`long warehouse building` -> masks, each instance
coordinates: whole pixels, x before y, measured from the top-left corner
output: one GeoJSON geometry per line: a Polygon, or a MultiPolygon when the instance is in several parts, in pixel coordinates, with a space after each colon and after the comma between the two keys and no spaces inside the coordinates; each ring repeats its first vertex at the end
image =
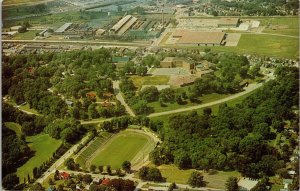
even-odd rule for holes
{"type": "Polygon", "coordinates": [[[115,33],[115,34],[120,36],[124,34],[129,28],[133,26],[133,25],[137,20],[137,18],[130,15],[128,15],[124,17],[114,25],[111,29],[111,31],[115,33]]]}

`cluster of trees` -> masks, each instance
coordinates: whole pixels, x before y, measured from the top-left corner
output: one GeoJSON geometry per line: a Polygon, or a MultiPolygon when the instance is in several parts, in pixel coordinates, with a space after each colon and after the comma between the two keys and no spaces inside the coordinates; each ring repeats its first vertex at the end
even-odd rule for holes
{"type": "Polygon", "coordinates": [[[230,1],[213,0],[212,3],[213,3],[220,6],[228,8],[235,8],[241,10],[242,10],[245,15],[257,15],[266,16],[283,15],[290,14],[290,10],[291,11],[295,14],[299,6],[299,1],[295,0],[288,1],[280,0],[254,0],[242,2],[236,1],[230,1]],[[282,10],[286,10],[288,12],[283,12],[282,10]]]}
{"type": "Polygon", "coordinates": [[[2,121],[5,122],[14,122],[20,124],[22,127],[22,133],[29,136],[37,134],[43,131],[44,128],[50,123],[50,119],[47,117],[35,115],[30,115],[25,113],[18,110],[14,107],[6,103],[2,103],[2,121]]]}
{"type": "Polygon", "coordinates": [[[76,120],[69,118],[71,119],[57,119],[45,127],[44,132],[48,134],[52,137],[56,139],[61,139],[69,143],[73,143],[80,139],[86,132],[87,130],[81,125],[79,121],[74,121],[76,120]]]}
{"type": "Polygon", "coordinates": [[[25,137],[24,136],[20,137],[17,136],[15,132],[7,128],[5,124],[3,122],[2,124],[2,171],[3,175],[2,184],[5,189],[13,189],[15,185],[19,183],[19,179],[14,172],[15,172],[18,167],[23,164],[28,160],[33,153],[26,143],[25,137]]]}
{"type": "Polygon", "coordinates": [[[161,174],[161,173],[158,168],[153,167],[149,167],[145,166],[141,168],[138,173],[139,178],[145,181],[155,181],[157,182],[164,181],[164,179],[161,174]]]}
{"type": "Polygon", "coordinates": [[[204,178],[202,174],[203,173],[201,173],[197,171],[193,171],[188,180],[188,184],[192,186],[193,187],[202,187],[206,185],[205,180],[204,182],[204,178]]]}
{"type": "MultiPolygon", "coordinates": [[[[230,107],[225,104],[220,105],[218,115],[213,115],[210,108],[205,109],[202,115],[192,112],[188,114],[183,114],[171,116],[167,128],[160,132],[161,136],[164,141],[162,145],[158,147],[150,154],[150,158],[154,164],[174,163],[180,168],[212,169],[229,170],[239,170],[243,175],[254,178],[260,178],[264,176],[273,176],[277,170],[285,167],[285,163],[289,160],[282,145],[278,148],[267,143],[276,138],[276,132],[284,132],[290,134],[288,131],[284,131],[285,120],[293,123],[297,122],[297,115],[292,111],[292,107],[298,107],[299,84],[298,80],[298,69],[294,67],[279,67],[275,73],[277,78],[266,83],[263,87],[236,106],[230,107]]],[[[295,148],[296,142],[293,137],[288,135],[289,143],[289,150],[295,148]]]]}
{"type": "Polygon", "coordinates": [[[24,55],[19,55],[7,57],[3,56],[3,68],[2,72],[3,92],[4,95],[8,94],[18,105],[25,102],[29,103],[30,107],[35,109],[41,113],[47,115],[52,115],[55,117],[63,117],[67,114],[68,106],[62,98],[59,93],[63,93],[67,97],[74,97],[75,99],[86,98],[86,92],[95,91],[99,97],[102,97],[104,92],[113,92],[112,83],[109,78],[116,78],[115,65],[111,64],[111,51],[107,49],[100,49],[93,51],[77,51],[57,53],[47,53],[39,55],[32,54],[24,55]],[[49,88],[53,89],[53,92],[48,92],[49,88]]]}
{"type": "Polygon", "coordinates": [[[130,117],[132,116],[124,116],[122,117],[113,118],[109,121],[105,121],[101,124],[101,128],[106,131],[111,132],[113,132],[125,129],[130,125],[148,126],[150,121],[148,117],[142,116],[130,117]]]}
{"type": "MultiPolygon", "coordinates": [[[[211,93],[215,92],[220,93],[233,93],[238,91],[242,88],[241,83],[243,79],[250,77],[256,77],[248,75],[250,66],[248,59],[244,56],[240,56],[233,53],[223,54],[223,55],[219,57],[212,58],[214,62],[217,62],[216,66],[218,69],[218,74],[209,74],[202,77],[196,80],[195,83],[191,89],[191,91],[197,95],[201,95],[207,93],[211,93]]],[[[257,71],[255,74],[258,75],[257,71]]],[[[211,54],[208,54],[208,58],[209,56],[211,54]]]]}

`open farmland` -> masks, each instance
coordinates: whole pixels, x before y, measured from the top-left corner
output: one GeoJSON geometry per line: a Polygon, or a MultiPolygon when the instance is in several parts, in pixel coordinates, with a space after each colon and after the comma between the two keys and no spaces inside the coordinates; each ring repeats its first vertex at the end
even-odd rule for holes
{"type": "Polygon", "coordinates": [[[96,166],[103,165],[103,166],[110,165],[113,169],[120,168],[122,163],[126,160],[131,161],[132,166],[142,161],[150,152],[155,146],[154,141],[147,135],[139,131],[130,130],[126,130],[119,133],[112,137],[106,144],[99,148],[98,152],[92,160],[91,158],[91,164],[95,164],[96,166]]]}
{"type": "Polygon", "coordinates": [[[30,148],[35,152],[34,156],[27,161],[24,165],[17,169],[17,175],[20,179],[20,182],[23,182],[24,178],[29,174],[31,178],[33,176],[32,171],[34,167],[38,167],[42,165],[45,161],[49,159],[59,146],[61,145],[62,141],[51,138],[48,134],[38,134],[40,135],[32,136],[28,136],[26,139],[30,148]]]}

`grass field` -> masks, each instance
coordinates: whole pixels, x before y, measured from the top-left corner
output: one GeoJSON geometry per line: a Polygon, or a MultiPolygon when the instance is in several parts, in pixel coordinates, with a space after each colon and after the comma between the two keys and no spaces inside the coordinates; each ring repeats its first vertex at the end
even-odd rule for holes
{"type": "Polygon", "coordinates": [[[47,134],[38,134],[40,135],[32,136],[28,136],[26,139],[30,148],[34,151],[35,151],[35,156],[29,159],[24,165],[17,169],[17,174],[20,179],[20,182],[23,182],[25,177],[27,178],[28,173],[32,178],[32,171],[34,167],[38,167],[44,162],[49,159],[56,150],[61,144],[62,142],[58,140],[52,138],[47,134]]]}
{"type": "MultiPolygon", "coordinates": [[[[187,184],[189,178],[194,169],[182,170],[178,169],[175,165],[162,165],[157,167],[161,170],[161,172],[163,177],[166,178],[167,183],[168,182],[173,182],[181,184],[187,184]]],[[[232,176],[236,177],[240,177],[241,176],[239,172],[235,171],[227,171],[229,172],[221,171],[216,171],[215,173],[211,174],[207,173],[203,173],[204,177],[204,179],[207,183],[206,187],[209,187],[223,189],[225,188],[225,184],[228,177],[232,176]]]]}
{"type": "Polygon", "coordinates": [[[267,33],[282,34],[284,35],[299,36],[299,18],[297,17],[279,17],[271,18],[267,17],[267,18],[261,20],[261,24],[267,27],[265,29],[263,32],[267,33]]]}
{"type": "Polygon", "coordinates": [[[14,40],[32,40],[36,37],[36,33],[42,32],[40,31],[28,31],[24,33],[17,33],[16,36],[13,37],[14,40]]]}
{"type": "MultiPolygon", "coordinates": [[[[153,145],[153,149],[155,144],[151,144],[152,140],[150,137],[142,133],[139,133],[134,131],[130,131],[126,130],[128,131],[123,131],[119,133],[113,137],[101,148],[97,154],[93,160],[92,158],[91,164],[95,164],[97,166],[102,165],[104,166],[109,165],[113,168],[111,169],[121,168],[121,164],[126,160],[131,161],[135,159],[139,154],[139,152],[146,152],[145,146],[146,147],[153,145]]],[[[133,161],[132,163],[132,167],[134,165],[133,161]]],[[[148,153],[145,153],[145,157],[148,153]]]]}
{"type": "Polygon", "coordinates": [[[19,109],[30,112],[31,113],[35,113],[33,114],[39,115],[39,113],[34,109],[29,107],[29,106],[28,102],[27,104],[20,106],[19,109]]]}
{"type": "Polygon", "coordinates": [[[105,134],[102,133],[102,134],[95,138],[91,144],[83,150],[80,154],[76,159],[76,163],[77,161],[83,168],[86,164],[86,162],[92,154],[96,152],[98,148],[108,140],[111,136],[111,133],[105,134]]]}
{"type": "Polygon", "coordinates": [[[131,76],[130,78],[133,82],[135,86],[139,89],[144,85],[164,85],[168,84],[170,78],[168,77],[170,76],[143,76],[145,77],[139,76],[131,76]]]}
{"type": "Polygon", "coordinates": [[[28,3],[35,3],[43,0],[3,0],[3,5],[19,4],[28,3]]]}
{"type": "Polygon", "coordinates": [[[22,128],[20,124],[12,122],[6,122],[5,124],[7,128],[11,129],[12,130],[16,132],[14,133],[16,133],[18,137],[20,137],[22,133],[22,128]]]}
{"type": "MultiPolygon", "coordinates": [[[[282,36],[277,36],[269,34],[251,34],[247,33],[247,34],[243,33],[237,47],[233,47],[219,46],[212,47],[208,47],[212,50],[220,52],[234,52],[240,54],[249,54],[261,56],[270,56],[280,58],[291,58],[295,59],[299,57],[299,39],[297,38],[282,36]]],[[[180,48],[199,49],[204,51],[205,47],[181,46],[169,46],[172,47],[180,48]]]]}

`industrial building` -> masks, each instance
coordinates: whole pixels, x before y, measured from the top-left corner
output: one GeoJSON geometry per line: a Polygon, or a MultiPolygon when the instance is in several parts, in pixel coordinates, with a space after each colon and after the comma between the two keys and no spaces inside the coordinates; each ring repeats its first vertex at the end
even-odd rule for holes
{"type": "Polygon", "coordinates": [[[72,23],[66,23],[60,27],[55,31],[53,32],[56,34],[62,34],[68,29],[71,27],[72,23]]]}
{"type": "Polygon", "coordinates": [[[128,15],[124,17],[113,26],[110,31],[119,36],[123,35],[128,29],[134,25],[137,20],[137,18],[130,15],[128,15]]]}
{"type": "Polygon", "coordinates": [[[184,45],[203,46],[220,46],[225,44],[226,33],[224,32],[203,32],[183,30],[178,30],[173,33],[172,37],[176,39],[177,37],[176,45],[184,45]]]}
{"type": "Polygon", "coordinates": [[[238,18],[222,18],[219,20],[218,27],[223,28],[229,28],[238,27],[238,26],[240,23],[240,19],[238,18]]]}

